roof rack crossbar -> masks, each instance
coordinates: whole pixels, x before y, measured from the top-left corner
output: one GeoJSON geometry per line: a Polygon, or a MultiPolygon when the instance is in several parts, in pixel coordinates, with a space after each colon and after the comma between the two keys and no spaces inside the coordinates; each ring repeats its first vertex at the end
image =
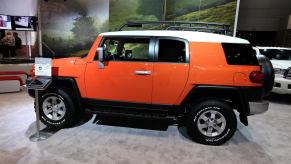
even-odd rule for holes
{"type": "Polygon", "coordinates": [[[201,27],[195,27],[191,26],[193,27],[176,26],[170,26],[165,29],[167,30],[178,30],[185,31],[183,30],[192,31],[207,31],[220,33],[227,34],[225,29],[221,28],[217,28],[201,27]]]}
{"type": "Polygon", "coordinates": [[[145,25],[156,25],[161,24],[159,25],[164,25],[164,30],[170,30],[168,29],[177,30],[186,30],[186,29],[194,31],[197,30],[206,30],[212,32],[222,31],[226,35],[229,30],[230,25],[229,25],[222,23],[217,23],[201,22],[183,21],[149,21],[131,22],[130,21],[126,23],[119,28],[118,31],[122,31],[125,27],[137,27],[141,28],[142,27],[145,25]]]}

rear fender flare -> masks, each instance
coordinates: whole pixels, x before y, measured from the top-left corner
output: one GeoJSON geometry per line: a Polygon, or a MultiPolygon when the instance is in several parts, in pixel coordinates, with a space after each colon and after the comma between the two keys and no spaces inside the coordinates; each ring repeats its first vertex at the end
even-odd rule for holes
{"type": "MultiPolygon", "coordinates": [[[[240,87],[222,86],[221,86],[200,85],[193,87],[181,104],[182,106],[186,106],[190,104],[195,104],[209,98],[213,98],[223,100],[229,104],[234,108],[238,108],[237,109],[240,114],[240,119],[242,123],[246,125],[248,124],[247,117],[250,111],[249,107],[248,102],[244,94],[244,93],[240,87]],[[233,101],[231,102],[227,101],[229,100],[233,101]]],[[[185,111],[186,113],[189,111],[185,111]]]]}

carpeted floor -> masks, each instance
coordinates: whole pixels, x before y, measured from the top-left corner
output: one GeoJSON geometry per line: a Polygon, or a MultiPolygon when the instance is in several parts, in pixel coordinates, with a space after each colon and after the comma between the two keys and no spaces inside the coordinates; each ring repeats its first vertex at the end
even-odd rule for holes
{"type": "Polygon", "coordinates": [[[288,164],[291,160],[291,101],[290,97],[274,95],[270,97],[271,103],[269,111],[265,114],[249,117],[249,127],[244,127],[240,122],[234,137],[227,144],[220,146],[206,146],[195,143],[188,139],[184,128],[178,128],[175,126],[168,126],[163,122],[142,120],[144,121],[136,120],[105,118],[96,121],[93,117],[88,123],[69,129],[64,129],[54,133],[49,139],[39,142],[32,142],[28,139],[35,131],[34,122],[35,118],[33,106],[33,99],[29,97],[25,92],[18,93],[0,94],[0,163],[4,164],[17,163],[22,164],[49,163],[56,164],[60,163],[75,164],[91,163],[98,164],[105,164],[109,163],[118,164],[201,164],[207,163],[216,164],[288,164]],[[137,128],[130,128],[131,124],[135,124],[137,128]],[[120,127],[115,125],[123,125],[120,127]]]}

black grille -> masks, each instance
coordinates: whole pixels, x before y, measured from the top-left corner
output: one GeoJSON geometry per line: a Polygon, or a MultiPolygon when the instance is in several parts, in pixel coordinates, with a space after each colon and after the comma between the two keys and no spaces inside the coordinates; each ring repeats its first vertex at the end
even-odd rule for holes
{"type": "Polygon", "coordinates": [[[289,67],[284,73],[284,78],[289,79],[291,79],[291,67],[289,67]]]}

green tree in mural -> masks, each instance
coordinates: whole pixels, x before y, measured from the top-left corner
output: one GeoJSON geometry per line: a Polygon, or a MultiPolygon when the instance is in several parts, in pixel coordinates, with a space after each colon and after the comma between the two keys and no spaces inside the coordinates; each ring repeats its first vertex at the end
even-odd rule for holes
{"type": "Polygon", "coordinates": [[[137,8],[137,12],[141,15],[153,15],[157,17],[159,19],[161,19],[163,14],[163,0],[140,0],[140,4],[138,10],[137,8]]]}
{"type": "Polygon", "coordinates": [[[75,18],[73,23],[73,27],[71,30],[72,33],[73,31],[74,38],[81,44],[85,45],[87,42],[92,40],[92,38],[95,38],[97,34],[97,27],[95,26],[95,22],[93,18],[85,15],[80,15],[79,17],[75,18]]]}

